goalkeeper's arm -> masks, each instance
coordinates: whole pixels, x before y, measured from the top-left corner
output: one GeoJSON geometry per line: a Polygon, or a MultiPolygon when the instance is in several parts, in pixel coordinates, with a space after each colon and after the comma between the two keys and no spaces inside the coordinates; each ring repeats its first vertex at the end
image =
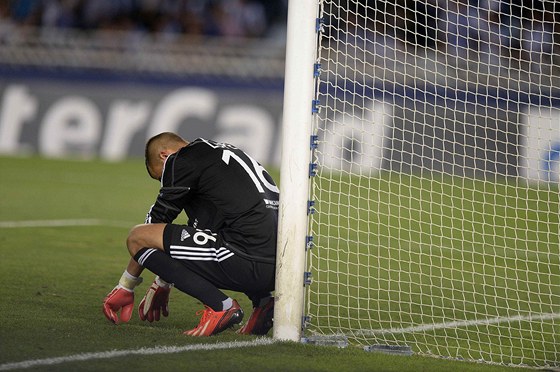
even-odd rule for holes
{"type": "Polygon", "coordinates": [[[190,189],[189,187],[162,187],[155,202],[150,209],[146,217],[145,223],[170,223],[175,220],[181,211],[190,189]]]}

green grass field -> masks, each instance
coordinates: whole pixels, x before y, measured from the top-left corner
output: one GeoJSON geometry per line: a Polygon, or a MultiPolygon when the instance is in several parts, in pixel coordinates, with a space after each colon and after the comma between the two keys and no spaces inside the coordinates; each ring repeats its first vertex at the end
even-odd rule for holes
{"type": "MultiPolygon", "coordinates": [[[[163,370],[168,371],[386,371],[507,371],[509,367],[463,362],[415,355],[409,357],[364,352],[361,348],[352,346],[342,349],[287,342],[264,343],[259,338],[239,335],[229,330],[217,336],[203,339],[183,336],[181,332],[198,324],[195,312],[202,306],[194,300],[175,291],[170,295],[170,317],[153,324],[141,322],[135,314],[129,323],[116,326],[106,320],[101,311],[102,300],[117,282],[128,259],[124,243],[129,228],[143,220],[156,195],[159,184],[146,176],[142,160],[114,163],[0,157],[0,227],[1,271],[0,308],[3,318],[0,328],[0,370],[81,371],[163,370]]],[[[137,291],[137,305],[148,285],[144,283],[137,291]]],[[[245,298],[233,294],[247,311],[250,305],[245,298]]],[[[154,276],[147,272],[143,275],[148,283],[154,276]]],[[[271,342],[271,334],[264,339],[271,342]]],[[[558,328],[555,333],[558,342],[558,328]]]]}
{"type": "Polygon", "coordinates": [[[560,281],[559,194],[557,185],[532,186],[505,179],[491,182],[439,174],[411,175],[383,173],[372,177],[333,175],[317,175],[313,189],[317,212],[312,216],[311,231],[316,239],[308,257],[314,281],[308,291],[308,312],[311,317],[309,329],[319,334],[345,334],[357,344],[408,344],[421,353],[507,364],[558,367],[560,362],[560,281]]]}

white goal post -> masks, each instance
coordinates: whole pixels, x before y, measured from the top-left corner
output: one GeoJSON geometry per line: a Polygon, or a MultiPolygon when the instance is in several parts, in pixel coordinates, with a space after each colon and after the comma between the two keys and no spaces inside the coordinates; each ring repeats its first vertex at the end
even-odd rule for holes
{"type": "Polygon", "coordinates": [[[307,234],[307,223],[306,206],[308,198],[310,153],[309,148],[309,139],[312,121],[311,102],[315,93],[313,83],[313,67],[316,57],[316,23],[318,4],[316,0],[289,1],[286,61],[286,76],[284,90],[284,107],[282,131],[281,177],[280,182],[279,227],[276,279],[274,325],[273,334],[276,339],[299,341],[301,334],[301,322],[303,311],[303,280],[305,261],[304,239],[307,234]]]}
{"type": "Polygon", "coordinates": [[[385,0],[289,0],[282,148],[274,337],[281,340],[340,340],[366,349],[407,350],[424,355],[518,366],[560,368],[560,47],[560,15],[557,2],[434,0],[425,1],[385,0]]]}

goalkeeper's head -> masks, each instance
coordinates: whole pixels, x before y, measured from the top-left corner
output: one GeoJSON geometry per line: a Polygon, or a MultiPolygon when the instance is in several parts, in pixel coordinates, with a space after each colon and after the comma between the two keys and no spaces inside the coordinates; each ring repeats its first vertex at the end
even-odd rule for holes
{"type": "Polygon", "coordinates": [[[148,173],[152,179],[161,180],[164,163],[168,156],[176,152],[188,144],[188,142],[178,135],[170,132],[163,132],[149,139],[146,144],[145,151],[145,162],[148,173]]]}

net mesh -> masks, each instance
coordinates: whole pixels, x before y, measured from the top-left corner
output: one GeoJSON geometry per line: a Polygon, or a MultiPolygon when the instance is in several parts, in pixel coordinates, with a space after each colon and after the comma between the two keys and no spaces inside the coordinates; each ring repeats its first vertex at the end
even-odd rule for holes
{"type": "Polygon", "coordinates": [[[312,282],[306,289],[307,335],[346,335],[356,345],[409,345],[417,353],[511,365],[560,366],[560,268],[558,159],[560,155],[560,111],[557,46],[559,17],[549,3],[520,3],[497,1],[366,2],[322,0],[319,8],[314,129],[318,141],[312,157],[317,169],[309,190],[314,210],[309,216],[309,232],[314,241],[307,254],[307,271],[311,272],[312,282]]]}

